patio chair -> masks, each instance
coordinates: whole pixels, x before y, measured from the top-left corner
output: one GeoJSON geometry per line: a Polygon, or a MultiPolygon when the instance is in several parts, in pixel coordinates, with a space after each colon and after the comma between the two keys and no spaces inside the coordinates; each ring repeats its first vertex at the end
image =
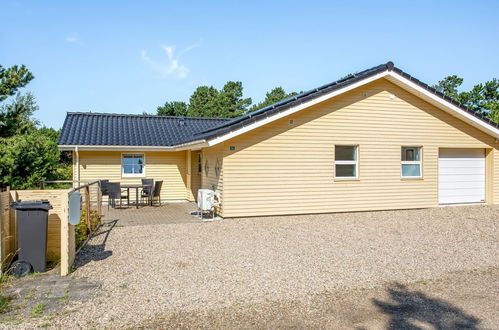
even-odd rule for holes
{"type": "Polygon", "coordinates": [[[102,197],[103,196],[108,196],[108,186],[109,180],[99,180],[99,184],[102,197]]]}
{"type": "Polygon", "coordinates": [[[108,195],[108,210],[111,204],[114,209],[116,206],[116,200],[119,199],[120,201],[120,209],[122,206],[122,199],[128,199],[128,195],[127,194],[123,195],[122,192],[120,183],[109,182],[107,183],[108,195]]]}
{"type": "Polygon", "coordinates": [[[160,195],[163,183],[163,181],[156,181],[155,184],[152,196],[151,197],[151,201],[152,205],[154,202],[154,200],[157,196],[158,200],[159,206],[161,206],[161,197],[160,195]]]}
{"type": "Polygon", "coordinates": [[[141,179],[142,185],[146,186],[144,188],[143,186],[141,197],[141,199],[147,199],[152,202],[153,189],[154,181],[153,179],[141,179]]]}

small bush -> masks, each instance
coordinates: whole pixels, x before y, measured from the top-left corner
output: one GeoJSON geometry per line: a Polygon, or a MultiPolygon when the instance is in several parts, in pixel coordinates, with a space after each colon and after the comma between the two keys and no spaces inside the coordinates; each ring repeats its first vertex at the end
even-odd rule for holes
{"type": "Polygon", "coordinates": [[[38,303],[32,308],[31,312],[33,317],[38,317],[42,316],[43,312],[44,312],[45,308],[46,307],[44,303],[38,303]]]}
{"type": "Polygon", "coordinates": [[[94,231],[100,224],[100,217],[96,211],[90,211],[90,226],[87,226],[85,221],[86,217],[86,211],[83,209],[81,218],[79,224],[75,226],[75,239],[77,248],[81,246],[85,241],[88,237],[90,233],[94,231]]]}

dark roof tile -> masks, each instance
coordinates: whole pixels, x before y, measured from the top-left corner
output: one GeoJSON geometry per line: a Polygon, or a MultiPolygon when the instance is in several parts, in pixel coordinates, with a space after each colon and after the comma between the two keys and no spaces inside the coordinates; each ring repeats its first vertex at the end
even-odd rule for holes
{"type": "Polygon", "coordinates": [[[193,140],[195,134],[221,124],[229,120],[224,118],[208,118],[138,115],[93,113],[68,113],[58,143],[60,145],[98,145],[121,146],[170,146],[193,140]]]}

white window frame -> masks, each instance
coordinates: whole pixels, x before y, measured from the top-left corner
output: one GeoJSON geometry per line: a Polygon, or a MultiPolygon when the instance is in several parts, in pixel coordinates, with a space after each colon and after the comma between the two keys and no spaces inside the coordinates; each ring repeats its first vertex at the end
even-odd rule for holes
{"type": "Polygon", "coordinates": [[[419,179],[423,178],[423,147],[421,146],[401,146],[400,150],[401,154],[400,153],[401,167],[400,165],[401,177],[403,179],[419,179]],[[420,160],[418,161],[403,161],[402,158],[402,153],[404,148],[408,148],[419,149],[419,155],[420,160]],[[403,175],[403,171],[402,169],[403,165],[419,165],[420,171],[419,176],[405,176],[403,175]]]}
{"type": "Polygon", "coordinates": [[[125,178],[135,178],[146,177],[146,157],[145,153],[121,153],[121,176],[125,178]],[[124,157],[126,156],[141,156],[143,159],[143,173],[124,173],[124,157]]]}
{"type": "Polygon", "coordinates": [[[197,157],[197,172],[200,176],[202,174],[203,170],[203,160],[202,153],[203,152],[199,151],[197,157]]]}
{"type": "Polygon", "coordinates": [[[334,146],[334,179],[337,180],[358,180],[359,178],[359,145],[339,144],[334,146]],[[355,160],[350,161],[348,160],[336,160],[336,148],[337,146],[344,147],[354,147],[355,149],[355,160]],[[337,171],[336,169],[336,165],[355,165],[355,176],[349,177],[339,177],[336,175],[337,171]]]}

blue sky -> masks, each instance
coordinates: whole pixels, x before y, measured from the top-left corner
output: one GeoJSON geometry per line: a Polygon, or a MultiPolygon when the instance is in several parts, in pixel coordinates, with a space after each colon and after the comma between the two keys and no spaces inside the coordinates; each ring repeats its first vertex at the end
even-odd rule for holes
{"type": "Polygon", "coordinates": [[[36,77],[25,90],[35,93],[40,109],[35,116],[46,125],[60,129],[67,111],[82,111],[128,113],[154,112],[157,106],[168,100],[187,100],[197,86],[205,84],[221,88],[227,80],[243,81],[245,94],[258,103],[272,87],[281,86],[287,91],[307,90],[335,80],[349,73],[358,71],[392,60],[397,66],[425,82],[432,84],[447,75],[458,74],[465,79],[464,88],[499,76],[499,1],[260,1],[73,1],[14,1],[4,0],[2,4],[2,28],[0,32],[0,65],[26,64],[36,77]]]}

